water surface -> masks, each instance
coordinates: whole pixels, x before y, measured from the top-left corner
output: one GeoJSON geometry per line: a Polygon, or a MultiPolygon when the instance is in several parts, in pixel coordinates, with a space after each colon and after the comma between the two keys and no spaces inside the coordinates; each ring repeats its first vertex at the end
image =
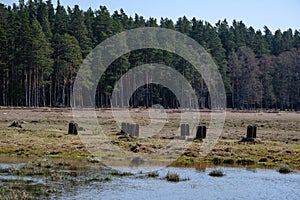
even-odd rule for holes
{"type": "Polygon", "coordinates": [[[139,174],[127,177],[112,177],[112,182],[89,182],[83,185],[77,186],[55,197],[59,199],[140,199],[205,199],[291,199],[300,199],[300,177],[299,172],[288,174],[281,174],[274,170],[259,169],[231,168],[222,167],[221,170],[226,173],[224,177],[211,177],[207,174],[214,168],[208,168],[204,171],[200,171],[193,168],[167,168],[160,170],[158,178],[149,178],[139,174]],[[190,180],[176,183],[168,182],[163,178],[168,171],[178,173],[181,178],[190,178],[190,180]]]}

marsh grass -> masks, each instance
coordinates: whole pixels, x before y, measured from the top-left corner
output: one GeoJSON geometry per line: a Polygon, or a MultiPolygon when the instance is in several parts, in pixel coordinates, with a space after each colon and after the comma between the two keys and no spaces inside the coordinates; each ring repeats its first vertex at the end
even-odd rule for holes
{"type": "Polygon", "coordinates": [[[255,164],[255,160],[248,158],[241,158],[237,160],[236,163],[242,165],[254,165],[255,164]]]}
{"type": "Polygon", "coordinates": [[[168,172],[165,178],[166,178],[167,181],[172,182],[179,182],[180,180],[180,178],[178,174],[176,173],[174,173],[168,172]]]}
{"type": "Polygon", "coordinates": [[[167,181],[172,182],[187,181],[191,179],[189,177],[185,178],[180,178],[179,174],[178,173],[168,172],[165,178],[167,181]]]}
{"type": "Polygon", "coordinates": [[[3,185],[0,186],[0,197],[6,197],[3,199],[39,199],[39,197],[44,197],[44,198],[49,196],[52,194],[57,193],[57,190],[43,184],[33,184],[30,182],[21,179],[19,180],[12,180],[3,185]]]}
{"type": "Polygon", "coordinates": [[[25,165],[20,167],[13,167],[9,169],[9,173],[13,175],[24,176],[50,176],[51,174],[50,167],[48,166],[43,166],[37,165],[34,163],[30,162],[25,165]]]}
{"type": "Polygon", "coordinates": [[[85,183],[96,182],[111,182],[112,181],[112,177],[111,176],[107,176],[103,178],[95,177],[94,177],[90,179],[85,181],[85,183]]]}
{"type": "MultiPolygon", "coordinates": [[[[226,122],[224,128],[224,132],[216,146],[215,151],[213,151],[205,158],[199,158],[198,152],[197,148],[191,148],[184,158],[176,160],[177,164],[186,165],[193,165],[200,162],[212,161],[214,157],[220,156],[224,160],[215,160],[214,164],[220,161],[224,164],[232,164],[232,160],[236,165],[239,158],[249,158],[255,161],[256,165],[260,164],[259,159],[266,156],[272,156],[275,160],[269,158],[267,163],[274,163],[277,165],[280,161],[276,160],[279,153],[281,158],[288,161],[296,168],[300,167],[298,155],[300,151],[299,135],[300,125],[300,121],[299,114],[289,112],[275,113],[256,112],[250,113],[238,111],[226,112],[226,122]],[[258,135],[262,142],[254,145],[250,144],[238,144],[239,139],[245,136],[245,129],[248,124],[255,124],[260,127],[258,135]],[[227,160],[224,158],[232,158],[227,160]]],[[[47,109],[46,111],[41,108],[37,109],[2,108],[2,112],[10,112],[12,115],[6,115],[0,122],[1,129],[0,134],[0,154],[11,156],[42,156],[46,155],[50,157],[61,158],[85,158],[90,155],[82,143],[79,136],[67,135],[67,126],[69,121],[72,120],[72,114],[70,109],[47,109]],[[26,120],[23,129],[8,128],[8,124],[15,120],[20,121],[26,120]]],[[[127,151],[134,145],[137,141],[151,147],[146,149],[146,152],[155,151],[169,144],[171,137],[172,129],[180,123],[180,113],[176,110],[166,110],[170,116],[170,121],[166,124],[162,135],[157,135],[157,137],[142,138],[135,138],[131,141],[125,141],[118,139],[119,136],[112,134],[108,134],[112,141],[116,141],[117,146],[127,151]]],[[[110,111],[103,109],[97,109],[97,115],[104,129],[112,133],[118,133],[117,127],[113,122],[110,111]]],[[[147,119],[148,113],[140,109],[136,109],[131,112],[140,124],[148,124],[147,119]]],[[[208,125],[210,120],[210,113],[203,112],[203,124],[208,125]]],[[[140,165],[140,160],[133,160],[132,165],[140,165]]],[[[201,144],[196,142],[192,142],[199,148],[201,144]]],[[[240,164],[245,163],[240,160],[240,164]]]]}
{"type": "Polygon", "coordinates": [[[212,170],[209,174],[209,176],[216,177],[220,177],[224,176],[224,174],[222,170],[218,169],[216,169],[212,170]]]}
{"type": "Polygon", "coordinates": [[[13,167],[6,169],[0,169],[1,174],[2,173],[7,173],[11,175],[26,176],[42,176],[44,177],[51,176],[53,170],[82,170],[86,168],[83,166],[72,165],[71,163],[65,162],[54,163],[46,159],[40,159],[42,160],[38,160],[26,163],[27,164],[17,167],[13,167]]]}
{"type": "Polygon", "coordinates": [[[158,175],[160,174],[156,171],[152,171],[154,172],[149,172],[148,175],[148,177],[153,178],[160,176],[158,175]]]}
{"type": "Polygon", "coordinates": [[[130,172],[121,172],[117,170],[112,170],[110,174],[112,176],[121,176],[121,177],[125,176],[129,176],[134,175],[130,172]]]}
{"type": "MultiPolygon", "coordinates": [[[[17,178],[10,179],[0,180],[0,199],[44,199],[61,191],[61,185],[57,185],[58,182],[64,184],[69,185],[79,173],[85,173],[85,171],[81,171],[75,172],[72,169],[82,168],[81,167],[77,167],[73,164],[66,162],[54,162],[47,159],[37,159],[37,160],[29,162],[23,165],[0,169],[0,173],[8,176],[17,177],[17,178]],[[29,176],[31,178],[27,180],[29,176]]],[[[109,181],[109,178],[103,178],[102,182],[109,181]]]]}
{"type": "Polygon", "coordinates": [[[287,174],[292,172],[293,171],[289,165],[285,164],[282,164],[284,165],[279,166],[278,172],[283,174],[287,174]]]}
{"type": "Polygon", "coordinates": [[[108,176],[100,180],[103,182],[111,182],[112,181],[112,177],[110,176],[108,176]]]}

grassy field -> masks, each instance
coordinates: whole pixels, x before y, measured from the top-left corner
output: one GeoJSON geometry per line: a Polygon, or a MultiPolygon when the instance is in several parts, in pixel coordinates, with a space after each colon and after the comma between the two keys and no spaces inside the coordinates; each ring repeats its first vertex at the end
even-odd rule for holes
{"type": "MultiPolygon", "coordinates": [[[[202,142],[198,141],[193,142],[192,144],[173,165],[178,166],[185,166],[205,162],[217,164],[242,165],[246,165],[268,167],[278,166],[282,164],[287,164],[296,169],[300,169],[300,114],[295,112],[276,112],[272,113],[262,112],[237,112],[227,111],[223,132],[216,145],[209,154],[204,157],[199,156],[198,152],[201,146],[202,142]],[[258,128],[258,138],[255,143],[240,143],[241,138],[246,136],[246,129],[248,125],[256,125],[258,128]]],[[[69,109],[37,108],[2,108],[0,110],[0,162],[4,162],[7,157],[18,159],[30,159],[36,157],[80,159],[85,159],[92,156],[82,142],[81,138],[77,135],[68,135],[68,123],[73,120],[72,111],[69,109]],[[8,126],[14,121],[20,121],[22,128],[8,126]]],[[[167,110],[168,120],[160,134],[147,138],[134,138],[136,137],[122,138],[119,137],[119,129],[110,110],[98,110],[97,115],[98,123],[101,124],[111,141],[119,147],[127,151],[131,151],[139,155],[144,155],[152,151],[156,151],[162,148],[170,142],[174,136],[174,131],[178,129],[180,125],[180,113],[175,110],[167,110]]],[[[143,109],[131,109],[131,115],[136,123],[147,125],[151,122],[147,111],[143,109]]],[[[208,125],[211,113],[209,112],[201,112],[201,124],[208,125]]]]}

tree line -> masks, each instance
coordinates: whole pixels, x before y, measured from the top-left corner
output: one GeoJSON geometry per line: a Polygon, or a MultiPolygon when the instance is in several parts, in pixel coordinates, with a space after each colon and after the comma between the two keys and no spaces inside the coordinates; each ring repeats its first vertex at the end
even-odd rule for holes
{"type": "MultiPolygon", "coordinates": [[[[283,31],[279,29],[273,33],[266,25],[262,31],[247,26],[241,21],[234,20],[231,25],[225,19],[213,25],[208,22],[194,18],[189,20],[184,16],[179,18],[175,23],[169,18],[161,18],[159,22],[154,18],[147,19],[137,14],[129,16],[122,10],[110,13],[105,6],[101,6],[96,10],[89,9],[84,11],[76,5],[72,8],[62,6],[58,0],[56,8],[50,0],[45,2],[41,0],[31,0],[27,2],[20,0],[19,4],[7,5],[0,4],[0,106],[26,106],[30,107],[57,106],[70,106],[72,88],[79,66],[92,49],[106,39],[122,31],[142,27],[162,27],[178,31],[187,35],[201,44],[212,57],[218,67],[223,79],[227,96],[227,106],[231,108],[244,109],[254,109],[258,108],[273,109],[291,109],[300,110],[300,31],[290,29],[283,31]]],[[[111,64],[99,81],[95,101],[98,107],[109,107],[112,93],[116,81],[131,68],[153,61],[173,67],[187,78],[195,90],[199,100],[199,107],[209,107],[209,93],[205,84],[201,77],[187,61],[169,52],[153,49],[141,49],[123,55],[111,64]]],[[[180,106],[176,98],[172,92],[162,86],[153,84],[147,84],[134,93],[130,101],[132,106],[150,106],[158,103],[167,108],[172,108],[180,106]]]]}

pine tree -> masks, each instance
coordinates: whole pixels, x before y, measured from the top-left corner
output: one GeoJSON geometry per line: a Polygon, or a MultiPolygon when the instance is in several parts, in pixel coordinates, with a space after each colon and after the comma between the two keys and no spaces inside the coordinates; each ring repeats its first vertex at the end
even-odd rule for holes
{"type": "Polygon", "coordinates": [[[111,22],[113,23],[112,28],[113,26],[112,30],[113,34],[116,34],[121,32],[125,30],[123,26],[121,21],[121,17],[117,11],[115,11],[113,15],[111,17],[113,21],[111,22]]]}
{"type": "Polygon", "coordinates": [[[219,71],[222,76],[224,84],[225,87],[228,92],[230,87],[229,82],[227,79],[226,73],[227,69],[227,64],[225,50],[222,45],[221,40],[218,35],[216,29],[217,28],[211,27],[213,26],[206,22],[205,24],[204,31],[204,37],[206,42],[207,48],[207,52],[210,53],[214,60],[216,65],[218,66],[219,71]]]}
{"type": "Polygon", "coordinates": [[[247,46],[252,49],[254,49],[255,43],[255,41],[256,37],[254,28],[251,26],[247,29],[246,40],[246,46],[247,46]]]}
{"type": "Polygon", "coordinates": [[[7,101],[6,92],[7,94],[7,85],[8,79],[7,75],[8,71],[8,59],[9,55],[8,48],[8,32],[7,34],[8,26],[8,11],[3,4],[0,4],[0,14],[1,12],[0,19],[0,87],[0,93],[2,94],[0,98],[0,105],[6,105],[7,101]]]}
{"type": "Polygon", "coordinates": [[[260,81],[258,80],[261,75],[255,57],[255,55],[251,49],[247,47],[240,47],[237,52],[232,52],[229,57],[229,62],[228,69],[230,73],[231,77],[230,76],[231,82],[231,91],[232,107],[241,109],[244,108],[250,109],[248,108],[256,108],[256,106],[260,105],[262,101],[262,86],[260,81]]]}
{"type": "Polygon", "coordinates": [[[234,51],[233,51],[229,54],[228,61],[228,69],[227,69],[229,76],[231,86],[230,89],[230,98],[231,102],[230,103],[228,102],[229,107],[241,109],[242,107],[240,100],[241,98],[241,83],[242,71],[241,66],[237,53],[234,51]]]}
{"type": "Polygon", "coordinates": [[[57,33],[63,35],[63,34],[68,32],[68,16],[66,11],[64,7],[60,4],[60,0],[58,0],[57,3],[56,13],[55,13],[54,17],[52,33],[55,34],[57,33]]]}
{"type": "Polygon", "coordinates": [[[283,32],[282,37],[282,42],[283,46],[282,49],[283,47],[282,51],[290,51],[293,47],[293,42],[294,44],[293,37],[293,33],[292,29],[288,29],[288,30],[283,32]]]}
{"type": "Polygon", "coordinates": [[[37,17],[37,9],[36,11],[37,4],[36,6],[37,2],[34,3],[32,0],[28,0],[26,7],[26,9],[28,13],[30,21],[30,22],[37,17]]]}
{"type": "Polygon", "coordinates": [[[92,28],[95,16],[94,17],[94,12],[90,7],[88,10],[84,12],[84,21],[87,31],[87,35],[90,41],[91,41],[91,46],[89,46],[93,48],[95,47],[95,43],[94,39],[93,30],[92,28]]]}
{"type": "Polygon", "coordinates": [[[144,18],[143,17],[138,15],[139,14],[135,14],[135,16],[133,22],[132,28],[140,28],[145,27],[145,23],[146,23],[144,18]]]}
{"type": "Polygon", "coordinates": [[[226,57],[228,58],[230,52],[235,49],[234,35],[233,34],[229,27],[228,23],[225,18],[222,22],[220,20],[216,25],[216,29],[220,38],[224,49],[225,49],[226,53],[226,57]]]}
{"type": "Polygon", "coordinates": [[[55,14],[54,7],[52,3],[52,0],[47,0],[46,3],[46,9],[48,13],[47,14],[49,21],[51,29],[52,31],[54,28],[55,14]]]}
{"type": "Polygon", "coordinates": [[[275,34],[272,41],[272,54],[277,56],[282,52],[283,48],[282,34],[281,30],[277,30],[276,29],[275,34]]]}
{"type": "Polygon", "coordinates": [[[300,101],[299,103],[300,95],[299,87],[300,81],[300,69],[299,71],[300,49],[293,49],[292,51],[288,51],[281,53],[278,57],[277,67],[275,73],[274,83],[277,100],[277,105],[281,110],[290,109],[300,109],[300,101]]]}
{"type": "Polygon", "coordinates": [[[264,37],[263,35],[264,40],[266,43],[266,47],[270,53],[272,51],[272,47],[273,35],[272,33],[267,26],[264,26],[264,37]]]}
{"type": "Polygon", "coordinates": [[[192,24],[192,26],[191,37],[195,40],[201,45],[205,47],[207,47],[206,45],[204,33],[204,28],[203,21],[199,20],[198,20],[195,18],[193,18],[191,22],[192,24]]]}
{"type": "Polygon", "coordinates": [[[88,56],[87,55],[91,50],[91,40],[88,36],[88,32],[86,26],[84,22],[84,15],[82,11],[80,10],[78,5],[75,5],[75,6],[72,12],[71,10],[69,14],[70,17],[69,34],[74,36],[78,41],[81,49],[82,55],[84,57],[88,56]]]}
{"type": "Polygon", "coordinates": [[[237,53],[242,73],[241,80],[241,95],[240,104],[241,104],[248,109],[251,108],[257,108],[257,107],[262,101],[262,84],[259,80],[260,75],[261,77],[260,71],[258,67],[254,52],[248,47],[242,47],[238,49],[237,53]]]}
{"type": "Polygon", "coordinates": [[[300,48],[300,32],[297,30],[295,30],[294,35],[293,39],[294,37],[294,47],[296,48],[300,48]]]}
{"type": "Polygon", "coordinates": [[[49,13],[47,9],[47,4],[45,3],[41,0],[39,0],[37,7],[37,19],[42,27],[42,29],[44,33],[48,39],[49,40],[51,40],[53,35],[51,29],[51,25],[49,19],[49,13]]]}
{"type": "Polygon", "coordinates": [[[255,35],[255,36],[252,48],[257,57],[262,57],[264,54],[269,55],[270,53],[269,48],[268,50],[268,45],[265,39],[264,39],[262,34],[260,30],[258,30],[255,35]]]}
{"type": "Polygon", "coordinates": [[[127,15],[122,8],[121,10],[120,8],[119,21],[121,22],[122,26],[125,30],[128,30],[132,28],[133,24],[133,20],[132,18],[127,16],[127,15]]]}
{"type": "Polygon", "coordinates": [[[267,109],[269,108],[273,108],[276,102],[276,97],[274,92],[273,81],[275,75],[276,61],[276,57],[274,56],[264,54],[260,59],[259,57],[258,63],[259,69],[261,73],[259,78],[262,85],[262,100],[261,105],[262,107],[267,109]]]}
{"type": "Polygon", "coordinates": [[[31,106],[29,101],[30,91],[29,91],[31,79],[30,74],[31,69],[32,71],[31,60],[31,43],[32,37],[30,27],[30,17],[28,11],[23,2],[20,2],[20,8],[15,22],[20,24],[19,29],[15,30],[17,34],[15,38],[16,50],[16,54],[13,72],[17,77],[21,77],[21,79],[17,79],[13,80],[13,84],[11,88],[12,95],[14,98],[13,104],[31,106]],[[24,90],[25,87],[25,92],[24,90]]]}
{"type": "Polygon", "coordinates": [[[234,40],[235,46],[236,49],[243,46],[246,46],[246,42],[247,28],[243,22],[242,21],[238,22],[235,20],[233,20],[233,24],[231,28],[230,29],[234,36],[234,40]]]}
{"type": "Polygon", "coordinates": [[[31,25],[32,36],[34,35],[32,42],[32,56],[33,74],[32,91],[33,89],[32,96],[32,105],[37,106],[46,106],[49,101],[51,96],[50,91],[50,76],[52,72],[53,60],[51,59],[52,51],[51,46],[46,36],[43,31],[41,26],[37,19],[34,19],[31,25]],[[46,93],[47,90],[47,95],[46,93]]]}
{"type": "Polygon", "coordinates": [[[172,20],[167,18],[161,18],[160,25],[160,27],[169,29],[174,30],[175,30],[175,28],[174,24],[172,20]]]}
{"type": "Polygon", "coordinates": [[[158,27],[157,20],[154,18],[150,17],[146,22],[146,27],[158,27]]]}
{"type": "Polygon", "coordinates": [[[110,14],[108,10],[105,6],[100,6],[100,10],[97,10],[95,19],[93,23],[93,31],[96,44],[99,44],[106,39],[113,35],[113,22],[110,16],[110,14]]]}
{"type": "Polygon", "coordinates": [[[54,49],[54,68],[52,76],[53,77],[52,84],[53,84],[52,91],[53,89],[52,105],[61,106],[70,106],[72,85],[75,79],[76,73],[82,60],[81,50],[78,42],[76,38],[66,33],[62,35],[58,34],[54,35],[54,44],[55,42],[54,49]]]}
{"type": "MultiPolygon", "coordinates": [[[[6,6],[0,3],[0,105],[11,106],[70,106],[70,96],[75,76],[82,59],[97,45],[106,39],[125,30],[144,27],[158,27],[157,20],[153,18],[146,19],[136,14],[132,17],[127,15],[122,8],[111,15],[106,7],[102,6],[97,10],[90,9],[83,11],[77,6],[66,9],[58,2],[55,10],[51,0],[44,2],[40,0],[20,0],[18,5],[6,6]]],[[[290,29],[282,31],[278,30],[273,34],[266,25],[263,31],[255,30],[251,27],[247,28],[246,24],[234,20],[232,26],[228,25],[226,19],[217,23],[213,26],[207,22],[194,18],[190,20],[183,15],[174,25],[172,20],[165,18],[160,18],[160,27],[179,31],[184,34],[193,38],[210,53],[215,63],[219,66],[230,102],[228,105],[235,108],[253,108],[262,107],[266,108],[295,109],[300,110],[300,76],[299,65],[300,31],[290,29]]],[[[185,60],[170,52],[153,49],[141,49],[121,56],[112,63],[100,81],[96,96],[97,106],[109,106],[111,95],[117,80],[131,68],[147,63],[156,62],[173,67],[185,76],[194,88],[199,98],[200,107],[209,106],[209,94],[206,86],[200,74],[185,60]]],[[[166,88],[150,83],[153,75],[148,70],[147,79],[149,84],[138,89],[139,92],[135,92],[130,102],[132,106],[142,105],[150,106],[157,102],[161,103],[166,107],[179,107],[178,101],[172,92],[166,88]]],[[[88,57],[84,64],[87,68],[84,74],[83,91],[83,97],[78,99],[80,104],[86,101],[92,102],[93,98],[85,99],[85,92],[98,86],[90,81],[97,75],[91,67],[102,55],[97,58],[88,57]]],[[[146,41],[134,41],[151,43],[158,42],[170,49],[174,49],[174,44],[169,44],[164,38],[176,39],[174,35],[162,35],[148,35],[150,39],[146,41]]],[[[116,49],[125,48],[126,43],[107,47],[107,53],[114,55],[116,49]]],[[[187,56],[192,56],[182,48],[178,48],[187,56]]],[[[169,78],[170,74],[167,73],[162,75],[169,78]]],[[[129,84],[135,85],[134,78],[129,84]]],[[[182,96],[186,92],[182,90],[182,96]]]]}
{"type": "Polygon", "coordinates": [[[181,16],[176,23],[175,28],[176,26],[176,30],[189,36],[191,32],[192,29],[190,21],[184,16],[184,17],[181,18],[181,16]]]}

